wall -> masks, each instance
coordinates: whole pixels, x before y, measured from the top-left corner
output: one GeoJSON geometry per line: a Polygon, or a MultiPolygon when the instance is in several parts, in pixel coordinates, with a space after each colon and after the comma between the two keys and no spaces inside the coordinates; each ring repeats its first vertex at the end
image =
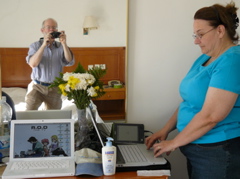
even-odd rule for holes
{"type": "MultiPolygon", "coordinates": [[[[156,132],[163,126],[175,110],[181,100],[179,96],[178,89],[179,83],[186,73],[195,59],[201,54],[199,47],[194,45],[192,36],[193,30],[193,16],[196,10],[204,6],[209,6],[215,3],[223,3],[230,2],[230,0],[170,0],[166,1],[160,0],[129,0],[129,23],[128,66],[128,107],[127,116],[128,122],[137,123],[144,123],[146,129],[156,132]]],[[[171,179],[186,179],[187,175],[185,161],[185,159],[178,150],[171,154],[168,158],[172,165],[172,175],[171,179]]],[[[169,138],[173,138],[178,132],[174,132],[169,138]]],[[[236,4],[240,8],[240,1],[235,0],[236,4]]],[[[240,26],[237,31],[240,35],[240,26]]]]}
{"type": "Polygon", "coordinates": [[[65,30],[69,47],[97,47],[120,46],[126,46],[126,14],[127,16],[126,0],[48,0],[0,0],[0,22],[1,26],[0,31],[0,47],[28,47],[32,42],[38,40],[42,35],[41,30],[42,21],[47,18],[52,17],[58,21],[59,30],[65,30]],[[84,36],[82,28],[84,17],[92,14],[97,19],[99,26],[98,30],[91,30],[88,36],[84,36]]]}

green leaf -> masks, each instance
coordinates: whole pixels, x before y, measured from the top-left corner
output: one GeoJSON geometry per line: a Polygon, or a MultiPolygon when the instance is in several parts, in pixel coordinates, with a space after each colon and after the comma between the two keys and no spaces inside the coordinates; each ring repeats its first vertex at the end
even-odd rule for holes
{"type": "Polygon", "coordinates": [[[77,68],[76,67],[75,71],[72,72],[74,73],[86,73],[86,71],[80,63],[79,61],[77,68]]]}
{"type": "Polygon", "coordinates": [[[106,73],[107,70],[106,69],[102,69],[99,67],[94,67],[86,72],[88,72],[88,73],[93,75],[95,78],[95,79],[99,79],[103,77],[106,73]]]}

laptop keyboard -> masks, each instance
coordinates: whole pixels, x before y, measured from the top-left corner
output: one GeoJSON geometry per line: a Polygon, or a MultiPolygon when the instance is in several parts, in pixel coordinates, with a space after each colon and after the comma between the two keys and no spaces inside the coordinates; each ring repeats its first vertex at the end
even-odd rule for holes
{"type": "Polygon", "coordinates": [[[28,162],[24,161],[26,162],[14,162],[11,168],[11,170],[17,170],[34,169],[48,169],[65,168],[69,167],[69,161],[26,161],[28,162]]]}
{"type": "Polygon", "coordinates": [[[123,156],[123,157],[126,163],[127,162],[146,162],[147,160],[141,152],[137,146],[138,145],[118,145],[118,147],[123,156]]]}

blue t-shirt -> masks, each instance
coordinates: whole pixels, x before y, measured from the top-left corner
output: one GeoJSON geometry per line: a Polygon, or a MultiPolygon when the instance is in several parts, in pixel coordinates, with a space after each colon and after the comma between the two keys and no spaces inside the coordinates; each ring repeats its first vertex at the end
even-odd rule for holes
{"type": "MultiPolygon", "coordinates": [[[[213,87],[233,92],[234,93],[240,94],[240,46],[235,46],[230,48],[220,56],[214,61],[207,66],[202,66],[210,57],[206,55],[202,55],[197,59],[193,65],[190,70],[182,81],[180,85],[180,94],[183,100],[180,105],[178,114],[177,129],[181,132],[192,119],[201,109],[204,103],[207,91],[209,87],[213,87]]],[[[240,98],[238,97],[236,102],[233,108],[227,117],[216,125],[215,127],[203,136],[196,140],[191,143],[213,143],[223,141],[240,136],[240,98]]]]}

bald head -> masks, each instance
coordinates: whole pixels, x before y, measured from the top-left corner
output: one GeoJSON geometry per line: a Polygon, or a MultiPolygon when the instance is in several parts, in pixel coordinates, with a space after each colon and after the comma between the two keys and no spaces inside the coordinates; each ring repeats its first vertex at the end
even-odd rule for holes
{"type": "Polygon", "coordinates": [[[44,28],[44,27],[47,22],[54,23],[56,26],[57,28],[58,25],[56,20],[52,18],[49,18],[45,19],[42,23],[42,28],[44,28]]]}

